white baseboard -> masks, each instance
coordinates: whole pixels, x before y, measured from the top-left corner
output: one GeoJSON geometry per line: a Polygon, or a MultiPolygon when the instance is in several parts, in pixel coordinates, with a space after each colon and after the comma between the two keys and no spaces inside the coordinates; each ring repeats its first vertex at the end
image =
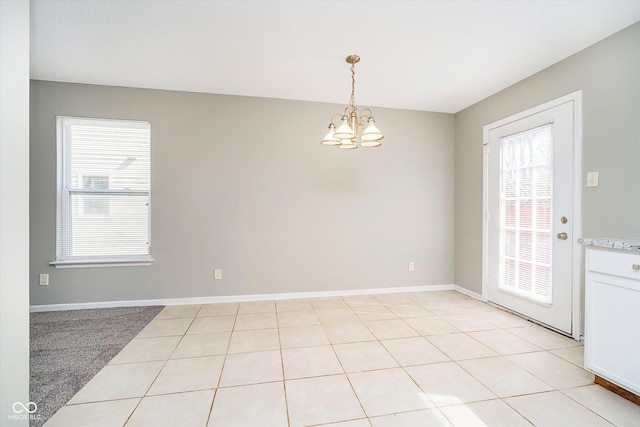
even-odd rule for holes
{"type": "Polygon", "coordinates": [[[30,306],[30,312],[37,312],[71,310],[103,308],[142,306],[161,305],[180,305],[254,301],[277,300],[311,298],[379,294],[413,292],[453,290],[477,299],[481,299],[480,295],[459,286],[451,284],[440,285],[382,288],[309,292],[289,293],[217,296],[178,298],[97,302],[60,304],[36,305],[30,306]]]}
{"type": "Polygon", "coordinates": [[[452,285],[452,289],[463,294],[478,300],[483,301],[483,299],[482,295],[473,291],[467,289],[463,287],[456,285],[452,285]]]}

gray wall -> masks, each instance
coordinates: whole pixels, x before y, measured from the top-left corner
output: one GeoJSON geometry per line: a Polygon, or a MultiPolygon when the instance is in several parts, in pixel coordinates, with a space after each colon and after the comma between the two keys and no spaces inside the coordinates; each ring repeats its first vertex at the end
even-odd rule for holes
{"type": "Polygon", "coordinates": [[[454,115],[375,108],[377,123],[386,135],[382,148],[345,151],[320,145],[330,116],[345,106],[307,102],[33,81],[31,91],[31,305],[47,304],[359,289],[444,284],[453,283],[454,189],[454,115]],[[47,264],[55,258],[56,159],[55,115],[81,116],[149,120],[152,127],[152,242],[154,263],[148,267],[55,269],[47,264]],[[51,274],[48,288],[38,284],[39,273],[51,274]],[[223,281],[213,281],[213,268],[223,268],[223,281]],[[407,261],[415,261],[415,273],[407,272],[407,261]]]}
{"type": "Polygon", "coordinates": [[[481,294],[482,195],[482,131],[484,125],[578,90],[583,90],[583,209],[583,235],[590,237],[617,237],[640,236],[640,182],[637,174],[640,164],[640,22],[483,101],[456,114],[455,185],[456,219],[455,224],[455,284],[481,294]],[[596,188],[586,188],[586,171],[600,171],[600,185],[596,188]]]}
{"type": "Polygon", "coordinates": [[[19,420],[7,418],[17,416],[13,410],[13,403],[20,402],[26,405],[29,401],[29,223],[29,30],[29,2],[19,1],[0,1],[0,241],[0,425],[29,426],[29,419],[19,420]]]}

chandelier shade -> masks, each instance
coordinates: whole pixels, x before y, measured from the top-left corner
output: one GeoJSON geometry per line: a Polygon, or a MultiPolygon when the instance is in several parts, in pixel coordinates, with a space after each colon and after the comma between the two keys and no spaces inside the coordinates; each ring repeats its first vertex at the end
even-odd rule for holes
{"type": "Polygon", "coordinates": [[[321,142],[323,145],[334,146],[339,145],[341,144],[341,140],[335,137],[335,126],[332,122],[329,126],[329,131],[325,136],[321,142]]]}
{"type": "Polygon", "coordinates": [[[355,104],[355,64],[360,61],[359,55],[351,55],[346,58],[346,62],[352,65],[350,68],[352,76],[352,88],[349,105],[346,106],[343,114],[335,114],[332,119],[329,125],[329,132],[321,141],[322,145],[333,146],[343,149],[354,149],[360,146],[365,147],[377,147],[381,145],[381,140],[385,137],[375,124],[375,121],[369,108],[362,109],[362,114],[358,115],[358,109],[355,104]],[[365,126],[365,122],[367,125],[360,138],[361,142],[358,144],[358,136],[359,130],[365,126]],[[337,128],[333,121],[335,117],[340,117],[341,123],[337,128]]]}
{"type": "Polygon", "coordinates": [[[341,139],[352,139],[356,137],[354,131],[349,124],[347,116],[343,116],[342,123],[335,132],[334,137],[341,139]]]}

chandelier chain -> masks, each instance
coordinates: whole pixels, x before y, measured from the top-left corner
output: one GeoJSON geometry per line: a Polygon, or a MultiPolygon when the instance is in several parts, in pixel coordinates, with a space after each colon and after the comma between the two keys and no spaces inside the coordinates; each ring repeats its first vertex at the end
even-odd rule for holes
{"type": "Polygon", "coordinates": [[[355,63],[352,63],[351,67],[350,68],[352,75],[352,89],[350,99],[350,104],[351,108],[355,111],[355,63]]]}

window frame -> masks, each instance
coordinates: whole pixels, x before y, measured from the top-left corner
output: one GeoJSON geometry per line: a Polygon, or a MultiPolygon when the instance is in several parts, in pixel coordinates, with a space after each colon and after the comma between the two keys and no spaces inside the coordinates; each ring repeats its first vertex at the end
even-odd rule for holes
{"type": "Polygon", "coordinates": [[[56,116],[57,154],[57,165],[56,236],[56,260],[49,263],[57,268],[128,266],[149,266],[153,261],[151,254],[151,139],[150,131],[151,125],[148,121],[140,120],[114,119],[72,116],[56,116]],[[65,122],[70,120],[123,123],[129,122],[135,124],[149,126],[149,184],[147,190],[108,189],[72,188],[72,180],[71,163],[66,161],[70,157],[71,145],[65,135],[65,122]],[[147,196],[147,254],[131,255],[113,255],[73,256],[65,253],[65,247],[71,247],[66,243],[70,242],[72,229],[71,194],[82,194],[91,195],[106,194],[140,196],[147,196]]]}

